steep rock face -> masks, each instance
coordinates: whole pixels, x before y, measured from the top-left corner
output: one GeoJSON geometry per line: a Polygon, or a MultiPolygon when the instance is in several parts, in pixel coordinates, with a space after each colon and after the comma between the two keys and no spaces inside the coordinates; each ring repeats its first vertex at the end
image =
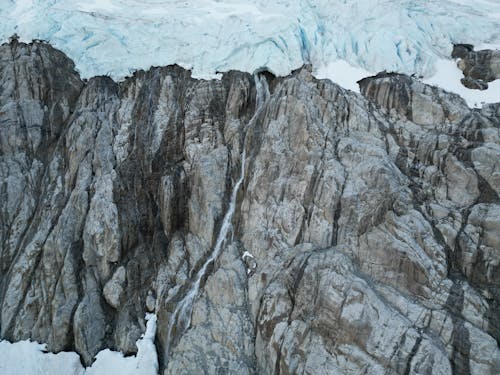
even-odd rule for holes
{"type": "Polygon", "coordinates": [[[176,66],[140,71],[119,84],[104,76],[82,82],[66,57],[45,43],[23,44],[15,42],[0,46],[0,219],[0,265],[1,337],[13,340],[29,338],[48,343],[51,350],[77,350],[88,365],[99,350],[108,346],[131,354],[145,325],[144,313],[153,310],[158,316],[157,350],[164,374],[193,373],[435,373],[493,374],[500,372],[500,199],[500,105],[471,111],[460,97],[400,75],[384,74],[360,81],[362,97],[329,82],[314,80],[306,66],[286,78],[230,72],[218,81],[193,80],[188,71],[176,66]],[[201,275],[186,331],[172,315],[196,284],[197,275],[201,275]],[[219,258],[209,263],[234,194],[236,208],[219,258]],[[241,170],[245,179],[236,192],[241,170]]]}

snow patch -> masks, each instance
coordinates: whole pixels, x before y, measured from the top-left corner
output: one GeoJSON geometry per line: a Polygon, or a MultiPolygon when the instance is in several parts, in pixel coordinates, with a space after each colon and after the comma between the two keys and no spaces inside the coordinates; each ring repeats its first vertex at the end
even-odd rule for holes
{"type": "Polygon", "coordinates": [[[436,71],[434,75],[422,81],[427,84],[437,86],[447,91],[455,93],[465,99],[469,107],[474,108],[480,108],[483,104],[500,102],[500,79],[488,83],[488,90],[477,90],[469,89],[462,85],[460,80],[464,77],[462,72],[457,66],[456,61],[448,59],[439,59],[436,64],[436,71]]]}
{"type": "MultiPolygon", "coordinates": [[[[455,93],[463,97],[470,108],[480,108],[483,104],[500,102],[500,79],[488,83],[488,89],[483,91],[479,90],[470,89],[462,85],[461,80],[464,77],[462,72],[457,66],[457,62],[451,59],[438,59],[435,65],[435,72],[429,77],[423,80],[424,83],[439,87],[449,92],[455,93]]],[[[346,61],[342,60],[338,60],[318,68],[313,74],[316,78],[323,79],[328,79],[344,88],[351,90],[358,93],[360,92],[357,82],[363,78],[375,75],[377,73],[370,72],[362,68],[353,66],[346,61]]]]}
{"type": "Polygon", "coordinates": [[[46,345],[26,340],[13,343],[6,341],[0,341],[0,374],[5,375],[34,374],[49,375],[65,375],[70,374],[79,375],[83,375],[85,371],[81,364],[78,354],[71,352],[62,352],[55,354],[46,352],[46,345]]]}
{"type": "Polygon", "coordinates": [[[156,350],[154,342],[156,331],[157,317],[153,314],[146,314],[147,325],[146,330],[141,339],[137,341],[138,354],[135,356],[124,357],[122,353],[113,351],[106,349],[98,353],[95,361],[90,368],[86,369],[85,375],[102,375],[109,374],[132,375],[149,375],[158,374],[159,369],[156,350]]]}
{"type": "Polygon", "coordinates": [[[154,343],[156,332],[157,317],[153,314],[146,314],[146,331],[137,342],[138,354],[134,356],[124,357],[122,353],[106,349],[98,353],[92,366],[86,369],[82,366],[78,354],[73,352],[62,352],[55,354],[46,352],[46,344],[41,344],[27,340],[14,343],[6,341],[0,341],[0,374],[5,375],[31,374],[44,375],[106,375],[110,374],[131,375],[153,375],[158,374],[159,369],[156,350],[154,343]]]}
{"type": "Polygon", "coordinates": [[[256,258],[250,253],[251,252],[245,251],[242,256],[242,259],[245,260],[246,258],[250,258],[252,259],[256,258]]]}
{"type": "Polygon", "coordinates": [[[317,79],[329,79],[334,82],[345,88],[355,92],[360,92],[358,83],[356,82],[364,78],[375,75],[375,73],[372,73],[362,68],[353,66],[346,61],[342,60],[338,60],[323,66],[312,73],[317,79]]]}

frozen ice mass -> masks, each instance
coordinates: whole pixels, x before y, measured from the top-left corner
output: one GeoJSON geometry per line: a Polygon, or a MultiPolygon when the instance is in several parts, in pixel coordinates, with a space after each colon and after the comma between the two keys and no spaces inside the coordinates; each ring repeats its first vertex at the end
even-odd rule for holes
{"type": "Polygon", "coordinates": [[[0,34],[3,41],[16,32],[23,40],[40,39],[48,41],[73,59],[82,76],[109,75],[115,79],[120,79],[130,74],[133,70],[177,63],[192,70],[195,77],[212,78],[218,73],[233,69],[251,72],[261,67],[266,67],[277,75],[285,75],[307,62],[321,70],[337,60],[343,60],[355,68],[361,68],[370,72],[389,71],[430,76],[435,72],[438,59],[449,58],[453,43],[462,43],[500,45],[500,2],[492,0],[470,1],[446,0],[369,0],[359,1],[337,0],[279,0],[275,1],[209,0],[90,0],[2,0],[0,34]]]}

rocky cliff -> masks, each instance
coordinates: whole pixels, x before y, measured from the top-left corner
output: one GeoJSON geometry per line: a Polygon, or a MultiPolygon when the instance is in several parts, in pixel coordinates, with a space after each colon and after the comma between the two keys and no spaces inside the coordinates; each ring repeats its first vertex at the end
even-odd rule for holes
{"type": "Polygon", "coordinates": [[[458,67],[462,70],[464,77],[461,81],[463,85],[469,88],[474,89],[484,90],[488,88],[488,83],[500,78],[500,50],[492,50],[488,49],[475,51],[473,46],[468,44],[455,44],[452,53],[452,57],[458,60],[458,67]]]}
{"type": "Polygon", "coordinates": [[[176,66],[139,71],[119,84],[104,76],[82,81],[68,57],[44,43],[23,44],[15,41],[0,46],[0,337],[11,340],[30,338],[48,344],[50,351],[76,350],[88,365],[99,350],[109,347],[133,354],[136,341],[145,328],[144,313],[151,310],[158,315],[157,349],[163,374],[362,374],[495,374],[500,372],[500,104],[472,111],[461,98],[402,75],[383,74],[360,81],[362,96],[345,90],[327,80],[316,80],[305,67],[282,79],[263,71],[254,76],[238,72],[225,73],[221,80],[193,80],[188,71],[176,66]]]}

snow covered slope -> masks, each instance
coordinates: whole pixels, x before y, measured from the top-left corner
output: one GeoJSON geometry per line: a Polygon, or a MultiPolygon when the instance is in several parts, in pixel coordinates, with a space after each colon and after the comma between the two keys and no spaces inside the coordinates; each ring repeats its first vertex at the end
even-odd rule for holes
{"type": "Polygon", "coordinates": [[[195,77],[213,77],[217,71],[236,69],[250,72],[264,65],[277,74],[283,75],[309,61],[319,70],[338,60],[344,60],[354,67],[376,72],[383,70],[432,75],[437,59],[450,56],[452,42],[500,44],[500,2],[496,0],[467,1],[459,0],[280,0],[273,1],[209,0],[0,0],[0,39],[5,40],[15,32],[25,40],[33,38],[48,40],[71,57],[84,77],[107,73],[117,80],[129,74],[132,69],[175,63],[192,68],[195,77]]]}

